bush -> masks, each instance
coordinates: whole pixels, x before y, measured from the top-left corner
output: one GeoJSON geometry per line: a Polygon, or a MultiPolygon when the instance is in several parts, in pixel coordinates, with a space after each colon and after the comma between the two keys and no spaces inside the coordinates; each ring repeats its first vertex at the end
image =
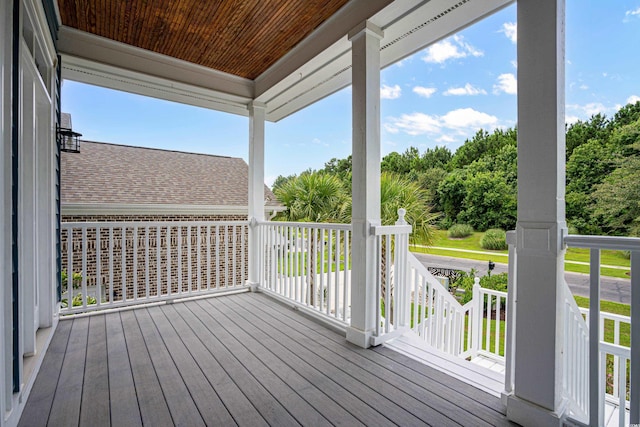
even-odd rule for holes
{"type": "Polygon", "coordinates": [[[473,231],[474,231],[472,226],[467,224],[455,224],[448,229],[448,238],[464,238],[472,235],[473,231]]]}
{"type": "Polygon", "coordinates": [[[481,239],[480,244],[482,248],[490,250],[504,250],[508,248],[506,241],[506,234],[504,230],[498,229],[488,229],[485,233],[481,239]]]}
{"type": "MultiPolygon", "coordinates": [[[[508,286],[508,274],[506,273],[487,275],[480,277],[480,286],[484,288],[503,292],[507,292],[508,286]]],[[[472,268],[472,271],[463,275],[456,283],[458,289],[463,289],[464,293],[462,294],[460,303],[465,304],[473,299],[473,289],[474,281],[477,271],[472,268]]]]}

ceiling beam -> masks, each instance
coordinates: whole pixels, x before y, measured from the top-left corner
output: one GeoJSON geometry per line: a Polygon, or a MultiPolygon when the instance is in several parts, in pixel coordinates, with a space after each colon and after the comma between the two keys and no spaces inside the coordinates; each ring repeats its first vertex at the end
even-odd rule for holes
{"type": "Polygon", "coordinates": [[[246,106],[252,99],[254,94],[254,82],[250,80],[132,46],[63,26],[60,30],[58,48],[63,57],[63,77],[78,81],[136,93],[144,95],[164,98],[163,92],[167,94],[167,99],[211,108],[212,103],[219,103],[222,111],[237,113],[235,106],[242,105],[244,111],[240,114],[247,115],[246,106]],[[191,101],[187,101],[190,96],[196,97],[191,101]],[[230,105],[231,112],[225,105],[230,105]]]}

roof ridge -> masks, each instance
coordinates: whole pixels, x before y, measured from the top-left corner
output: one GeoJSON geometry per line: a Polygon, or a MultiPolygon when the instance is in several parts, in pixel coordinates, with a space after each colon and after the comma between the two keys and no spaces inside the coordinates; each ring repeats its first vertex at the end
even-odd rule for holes
{"type": "Polygon", "coordinates": [[[200,153],[185,151],[176,150],[153,147],[133,146],[134,145],[112,143],[106,142],[86,140],[80,139],[80,143],[88,143],[99,144],[130,148],[139,149],[151,150],[176,153],[198,155],[212,157],[232,159],[240,159],[245,160],[240,157],[235,157],[204,153],[200,153]]]}

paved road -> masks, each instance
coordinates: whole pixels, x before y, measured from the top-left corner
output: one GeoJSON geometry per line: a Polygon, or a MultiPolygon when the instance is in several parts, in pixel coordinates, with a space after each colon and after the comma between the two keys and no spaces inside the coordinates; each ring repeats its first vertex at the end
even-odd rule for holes
{"type": "MultiPolygon", "coordinates": [[[[413,253],[425,266],[434,267],[450,268],[469,271],[473,268],[477,270],[479,276],[486,275],[488,268],[488,262],[419,253],[413,253]]],[[[601,297],[605,300],[629,304],[631,303],[630,284],[630,279],[624,279],[605,277],[601,277],[601,297]]],[[[589,276],[585,274],[566,272],[565,278],[572,292],[576,295],[587,297],[589,296],[589,276]]],[[[493,273],[500,273],[507,272],[508,268],[507,264],[496,263],[493,273]]]]}

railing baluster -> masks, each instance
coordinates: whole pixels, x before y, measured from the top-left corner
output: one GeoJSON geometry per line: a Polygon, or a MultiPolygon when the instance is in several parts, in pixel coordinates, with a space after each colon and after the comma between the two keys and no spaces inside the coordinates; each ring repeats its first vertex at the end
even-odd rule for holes
{"type": "Polygon", "coordinates": [[[632,362],[630,368],[630,424],[640,424],[640,250],[633,250],[631,253],[631,297],[630,330],[631,328],[630,336],[630,359],[632,362]]]}
{"type": "Polygon", "coordinates": [[[162,282],[161,267],[161,229],[159,225],[156,228],[156,284],[158,292],[158,296],[162,294],[161,289],[162,282]]]}
{"type": "Polygon", "coordinates": [[[193,286],[192,267],[192,234],[191,232],[192,228],[190,225],[186,227],[187,231],[187,270],[188,268],[187,275],[187,294],[191,294],[193,286]]]}
{"type": "Polygon", "coordinates": [[[124,224],[121,228],[121,275],[122,297],[122,301],[125,302],[127,301],[127,291],[126,270],[127,272],[126,265],[126,230],[127,228],[124,224]]]}
{"type": "Polygon", "coordinates": [[[150,258],[149,254],[150,246],[150,241],[149,237],[150,231],[149,226],[146,226],[145,229],[145,286],[146,298],[150,298],[150,282],[149,278],[150,264],[150,258]]]}
{"type": "Polygon", "coordinates": [[[167,295],[171,296],[172,292],[172,279],[171,281],[172,273],[172,263],[171,248],[173,244],[171,236],[172,236],[171,226],[167,224],[166,231],[166,243],[167,241],[166,249],[167,281],[167,295]]]}
{"type": "Polygon", "coordinates": [[[206,233],[206,256],[207,262],[206,260],[207,268],[207,290],[211,290],[211,226],[207,224],[206,233]]]}
{"type": "Polygon", "coordinates": [[[82,295],[82,305],[85,310],[88,304],[87,285],[87,243],[88,245],[87,236],[87,228],[83,226],[82,231],[82,238],[82,275],[81,283],[82,295]]]}
{"type": "Polygon", "coordinates": [[[590,344],[589,353],[590,366],[589,373],[589,390],[590,388],[589,416],[590,426],[601,425],[604,423],[604,393],[601,387],[601,382],[599,365],[598,361],[600,357],[599,345],[600,341],[600,280],[599,276],[600,256],[600,250],[595,248],[590,250],[590,299],[589,322],[589,340],[590,344]]]}
{"type": "MultiPolygon", "coordinates": [[[[201,269],[202,271],[201,260],[201,228],[198,224],[197,228],[196,247],[196,257],[197,279],[197,291],[202,291],[201,269]]],[[[234,248],[234,258],[235,256],[235,246],[234,248]]],[[[234,228],[235,230],[235,225],[234,228]]]]}
{"type": "Polygon", "coordinates": [[[101,232],[99,224],[96,228],[96,302],[99,307],[102,303],[102,291],[101,264],[101,236],[100,234],[101,232]]]}
{"type": "Polygon", "coordinates": [[[133,230],[133,262],[133,299],[136,300],[138,299],[138,264],[137,260],[138,240],[138,227],[134,225],[133,230]]]}
{"type": "Polygon", "coordinates": [[[113,266],[114,256],[113,254],[114,250],[114,230],[113,226],[109,226],[109,255],[108,259],[109,277],[109,294],[110,300],[109,298],[110,303],[114,303],[114,264],[113,266]]]}
{"type": "Polygon", "coordinates": [[[335,256],[336,260],[335,279],[334,300],[334,304],[333,308],[334,316],[338,317],[339,305],[339,298],[340,294],[339,290],[340,284],[340,263],[341,235],[340,230],[336,230],[336,247],[335,256]]]}
{"type": "Polygon", "coordinates": [[[350,275],[348,274],[349,268],[349,248],[350,234],[348,230],[344,230],[344,257],[343,280],[343,290],[342,319],[347,320],[348,295],[351,294],[347,290],[351,287],[349,285],[349,281],[350,275]]]}
{"type": "Polygon", "coordinates": [[[182,269],[183,271],[182,262],[182,227],[178,225],[177,230],[177,288],[176,293],[180,294],[182,290],[182,269]]]}

